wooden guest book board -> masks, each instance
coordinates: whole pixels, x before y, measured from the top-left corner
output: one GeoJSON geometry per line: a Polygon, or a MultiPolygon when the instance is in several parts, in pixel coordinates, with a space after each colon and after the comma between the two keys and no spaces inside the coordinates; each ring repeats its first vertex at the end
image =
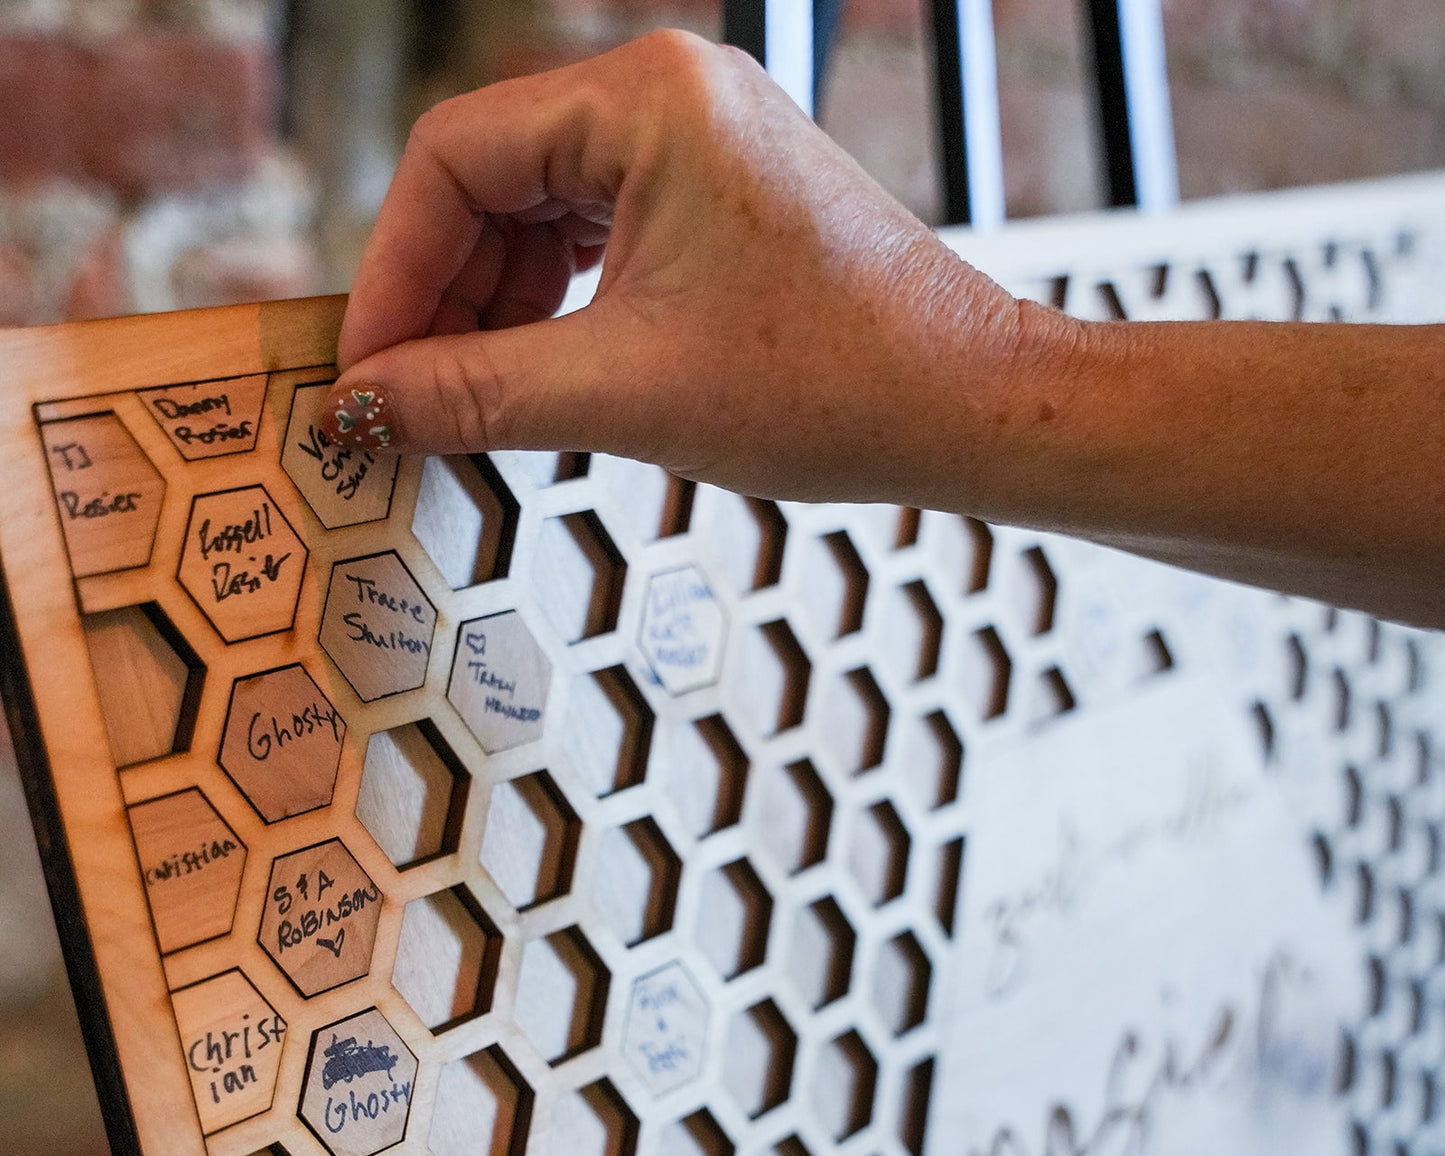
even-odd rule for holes
{"type": "MultiPolygon", "coordinates": [[[[114,1147],[153,1154],[566,1153],[986,1154],[1439,1152],[1445,1131],[1437,1090],[1445,1041],[1445,770],[1438,763],[1441,646],[1433,636],[1187,575],[1075,543],[932,512],[760,502],[601,455],[518,453],[425,460],[341,450],[317,431],[342,302],[319,299],[0,334],[0,550],[6,590],[4,688],[114,1147]]],[[[1437,177],[1184,210],[1166,223],[1109,216],[948,239],[1011,287],[1088,316],[1242,316],[1416,320],[1445,314],[1445,182],[1437,177]]]]}

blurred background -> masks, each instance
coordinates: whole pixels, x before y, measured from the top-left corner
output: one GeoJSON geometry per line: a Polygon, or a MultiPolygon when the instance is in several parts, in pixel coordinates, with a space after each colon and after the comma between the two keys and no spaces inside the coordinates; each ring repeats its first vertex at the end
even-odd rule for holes
{"type": "MultiPolygon", "coordinates": [[[[721,24],[715,0],[0,0],[0,325],[11,326],[345,290],[411,120],[430,103],[481,84],[579,59],[658,26],[680,26],[716,38],[721,24]]],[[[1185,198],[1393,174],[1445,165],[1445,4],[1438,0],[1162,0],[1180,184],[1185,198]]],[[[0,745],[0,1152],[68,1156],[106,1151],[14,762],[0,745]]],[[[1008,215],[1019,218],[1102,206],[1081,0],[994,0],[1008,215]]],[[[819,120],[878,179],[924,219],[937,220],[941,198],[929,93],[930,57],[921,0],[847,0],[819,105],[819,120]]]]}

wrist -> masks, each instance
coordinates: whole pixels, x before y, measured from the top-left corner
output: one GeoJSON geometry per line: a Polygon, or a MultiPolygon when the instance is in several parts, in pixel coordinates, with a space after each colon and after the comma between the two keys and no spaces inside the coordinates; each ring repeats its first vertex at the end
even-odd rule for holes
{"type": "Polygon", "coordinates": [[[1084,411],[1102,353],[1103,336],[1085,323],[1037,302],[1011,296],[964,265],[967,274],[948,304],[954,323],[942,357],[935,355],[931,373],[944,378],[948,392],[946,410],[955,416],[937,446],[937,468],[930,472],[943,491],[929,496],[927,504],[1006,523],[1037,525],[1070,496],[1061,484],[1061,471],[1079,437],[1079,422],[1090,420],[1084,411]]]}

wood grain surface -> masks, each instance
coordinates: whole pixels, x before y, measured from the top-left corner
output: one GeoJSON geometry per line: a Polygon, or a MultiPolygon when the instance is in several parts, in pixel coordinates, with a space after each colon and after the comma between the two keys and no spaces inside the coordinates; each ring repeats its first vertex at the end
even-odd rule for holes
{"type": "MultiPolygon", "coordinates": [[[[1287,693],[1252,690],[1237,710],[1280,783],[1319,750],[1411,747],[1436,651],[1406,631],[1351,625],[1355,620],[1160,574],[1053,539],[930,511],[773,503],[675,479],[654,467],[583,453],[513,452],[424,460],[343,450],[318,432],[342,301],[321,299],[0,334],[1,559],[28,691],[21,759],[58,832],[46,852],[75,887],[65,946],[97,998],[83,1009],[119,1151],[220,1156],[410,1153],[870,1153],[938,1156],[962,1141],[930,1122],[956,1119],[969,1089],[934,1082],[983,1047],[956,1027],[974,999],[955,979],[986,939],[958,918],[975,875],[974,785],[1076,722],[1193,673],[1221,694],[1286,669],[1287,693]]],[[[1376,217],[1362,224],[1347,197],[1302,194],[1248,219],[1203,206],[1181,227],[1102,219],[1088,244],[1078,223],[948,239],[1017,289],[1087,316],[1329,315],[1331,301],[1366,319],[1408,313],[1440,247],[1439,179],[1373,190],[1376,217]]],[[[1428,837],[1390,809],[1357,757],[1355,832],[1281,830],[1273,843],[1370,873],[1376,909],[1399,910],[1407,854],[1429,875],[1428,837]]],[[[1362,1065],[1429,1066],[1378,1026],[1353,1037],[1362,1065]]],[[[1017,1044],[1044,1039],[1099,1000],[1053,991],[1053,1025],[1020,1018],[1017,1044]]],[[[1361,1108],[1360,1090],[1341,1112],[1388,1138],[1400,1112],[1361,1108]]],[[[1034,1131],[1058,1100],[1039,1072],[1034,1131]]],[[[1016,815],[1019,846],[1048,841],[1016,815]]]]}

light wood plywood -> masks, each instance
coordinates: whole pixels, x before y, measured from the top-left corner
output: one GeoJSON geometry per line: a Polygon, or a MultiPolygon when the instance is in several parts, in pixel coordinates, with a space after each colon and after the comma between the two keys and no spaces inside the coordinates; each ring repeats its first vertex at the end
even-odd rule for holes
{"type": "MultiPolygon", "coordinates": [[[[1081,1151],[1109,1120],[1142,1118],[1249,1156],[1282,1150],[1254,1108],[1268,1101],[1301,1152],[1438,1151],[1445,1123],[1420,1090],[1437,1077],[1440,852],[1439,641],[1433,637],[1181,575],[1079,545],[927,511],[776,504],[679,481],[651,467],[583,454],[508,454],[426,461],[343,451],[318,434],[342,302],[324,299],[0,334],[0,470],[7,685],[56,876],[73,886],[64,925],[118,1152],[221,1156],[407,1153],[863,1153],[1040,1152],[1066,1125],[1081,1151]],[[1231,1072],[1204,1102],[1181,1077],[1185,1054],[1231,1072]],[[1340,974],[1368,988],[1368,1007],[1351,1007],[1340,974]]],[[[1169,223],[1110,217],[947,239],[1011,286],[1088,316],[1351,316],[1382,321],[1445,314],[1445,183],[1426,179],[1183,212],[1169,223]]]]}

